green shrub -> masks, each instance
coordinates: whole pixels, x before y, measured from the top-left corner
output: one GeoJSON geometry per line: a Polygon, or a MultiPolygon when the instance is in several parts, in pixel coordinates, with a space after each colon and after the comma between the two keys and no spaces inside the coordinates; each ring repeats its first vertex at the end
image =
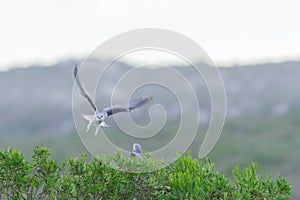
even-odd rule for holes
{"type": "Polygon", "coordinates": [[[240,166],[236,166],[233,170],[233,178],[235,181],[235,186],[236,190],[233,194],[234,199],[273,199],[271,200],[279,199],[277,200],[284,199],[288,199],[291,194],[291,187],[287,180],[280,176],[279,175],[274,183],[269,176],[264,179],[261,178],[260,175],[256,174],[257,164],[252,163],[249,167],[242,170],[240,166]]]}
{"type": "Polygon", "coordinates": [[[174,163],[170,176],[169,180],[171,191],[170,193],[172,198],[177,199],[226,199],[233,190],[233,188],[230,184],[228,179],[221,175],[217,172],[214,172],[214,165],[206,157],[203,161],[199,160],[193,160],[190,155],[186,155],[181,157],[178,161],[174,163]]]}
{"type": "Polygon", "coordinates": [[[189,153],[181,157],[175,162],[166,167],[150,172],[143,171],[150,171],[161,166],[162,163],[148,158],[146,160],[130,159],[117,152],[113,155],[105,155],[95,158],[90,162],[86,162],[87,155],[83,154],[80,158],[70,158],[67,162],[59,163],[50,158],[50,153],[47,148],[35,147],[34,153],[30,162],[26,160],[21,152],[10,148],[0,151],[0,199],[289,199],[291,194],[291,185],[284,178],[280,176],[274,181],[269,177],[264,178],[257,174],[257,164],[251,164],[248,168],[242,169],[238,166],[233,169],[232,178],[229,179],[214,170],[214,164],[210,162],[208,158],[193,160],[189,153]],[[133,174],[133,170],[139,172],[133,174]],[[111,168],[112,164],[116,168],[111,168]]]}

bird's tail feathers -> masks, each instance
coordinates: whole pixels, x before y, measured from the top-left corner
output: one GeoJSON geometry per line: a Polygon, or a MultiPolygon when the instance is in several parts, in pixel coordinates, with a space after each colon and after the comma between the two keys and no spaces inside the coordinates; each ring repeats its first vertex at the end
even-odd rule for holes
{"type": "Polygon", "coordinates": [[[88,123],[86,131],[87,133],[89,131],[90,127],[94,120],[94,115],[89,115],[83,114],[82,117],[88,121],[88,123]]]}

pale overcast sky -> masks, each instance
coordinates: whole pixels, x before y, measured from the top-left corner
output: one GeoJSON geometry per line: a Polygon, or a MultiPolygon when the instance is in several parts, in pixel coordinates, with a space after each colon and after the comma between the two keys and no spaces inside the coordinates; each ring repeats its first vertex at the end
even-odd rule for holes
{"type": "Polygon", "coordinates": [[[82,59],[104,41],[120,33],[140,28],[160,28],[169,29],[184,34],[202,46],[215,63],[222,65],[240,64],[270,61],[295,60],[300,59],[300,0],[273,1],[257,0],[246,1],[236,0],[216,1],[218,0],[184,0],[109,0],[105,1],[93,0],[81,0],[77,1],[65,0],[28,0],[24,1],[14,0],[3,0],[0,4],[0,71],[14,65],[25,65],[33,63],[49,64],[63,59],[74,58],[82,59]]]}

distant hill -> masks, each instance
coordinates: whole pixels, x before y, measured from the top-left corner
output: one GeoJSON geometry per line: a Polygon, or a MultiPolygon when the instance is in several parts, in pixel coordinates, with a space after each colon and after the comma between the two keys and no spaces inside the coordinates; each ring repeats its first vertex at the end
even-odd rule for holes
{"type": "MultiPolygon", "coordinates": [[[[74,128],[71,110],[72,106],[73,76],[72,72],[75,61],[66,61],[50,67],[32,67],[20,69],[15,69],[5,72],[0,72],[0,92],[1,96],[0,101],[0,132],[1,138],[8,134],[62,134],[71,132],[74,128]]],[[[262,114],[269,115],[280,115],[289,112],[294,112],[299,111],[300,89],[300,62],[288,62],[276,64],[266,64],[250,66],[223,68],[219,68],[224,81],[227,97],[227,117],[231,118],[262,114]]],[[[199,78],[192,67],[178,67],[174,67],[183,74],[192,84],[200,100],[202,114],[208,121],[210,114],[210,104],[209,95],[203,82],[199,82],[199,78]]],[[[112,88],[114,81],[112,77],[117,77],[115,70],[121,73],[127,71],[131,67],[121,63],[117,63],[114,67],[114,71],[108,77],[103,88],[112,88]]],[[[104,99],[108,100],[110,96],[104,96],[106,93],[101,92],[101,102],[104,99]]],[[[166,108],[171,112],[172,106],[165,101],[166,108]]],[[[156,94],[149,88],[149,94],[156,94]]],[[[157,103],[163,103],[163,99],[157,103]]]]}

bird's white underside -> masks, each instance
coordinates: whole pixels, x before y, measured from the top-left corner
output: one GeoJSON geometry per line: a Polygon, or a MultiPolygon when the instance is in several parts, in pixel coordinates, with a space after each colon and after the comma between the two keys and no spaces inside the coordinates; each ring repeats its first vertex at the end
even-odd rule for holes
{"type": "Polygon", "coordinates": [[[93,124],[96,128],[94,135],[96,136],[98,134],[99,128],[99,127],[103,127],[106,128],[110,126],[104,122],[106,121],[97,122],[95,113],[94,115],[82,115],[84,119],[85,119],[89,122],[88,123],[86,130],[86,134],[90,129],[91,125],[93,124]]]}

